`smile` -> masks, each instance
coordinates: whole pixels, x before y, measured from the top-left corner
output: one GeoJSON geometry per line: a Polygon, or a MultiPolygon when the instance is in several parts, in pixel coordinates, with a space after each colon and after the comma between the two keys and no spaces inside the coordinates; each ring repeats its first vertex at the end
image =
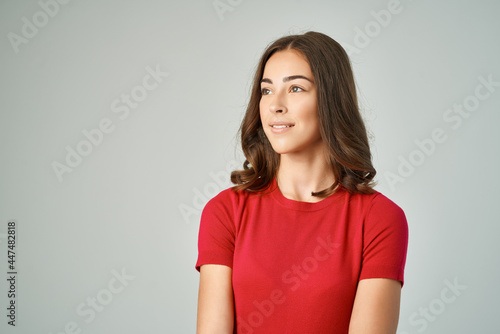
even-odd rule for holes
{"type": "Polygon", "coordinates": [[[271,127],[271,132],[277,134],[286,133],[284,132],[290,131],[290,129],[295,125],[274,125],[272,126],[271,127]]]}

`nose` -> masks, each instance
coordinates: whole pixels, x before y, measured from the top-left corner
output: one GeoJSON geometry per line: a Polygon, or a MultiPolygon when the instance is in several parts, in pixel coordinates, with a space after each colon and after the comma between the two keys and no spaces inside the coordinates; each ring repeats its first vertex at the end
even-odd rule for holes
{"type": "Polygon", "coordinates": [[[273,113],[285,113],[287,112],[286,101],[285,97],[280,93],[276,93],[269,106],[269,110],[273,113]]]}

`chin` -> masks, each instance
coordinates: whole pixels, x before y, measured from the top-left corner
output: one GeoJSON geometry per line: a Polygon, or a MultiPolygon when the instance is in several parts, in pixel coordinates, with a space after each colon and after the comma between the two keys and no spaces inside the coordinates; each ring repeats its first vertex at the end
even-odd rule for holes
{"type": "Polygon", "coordinates": [[[297,150],[292,149],[294,148],[280,146],[276,147],[277,146],[272,146],[274,151],[278,154],[284,154],[291,153],[297,150]]]}

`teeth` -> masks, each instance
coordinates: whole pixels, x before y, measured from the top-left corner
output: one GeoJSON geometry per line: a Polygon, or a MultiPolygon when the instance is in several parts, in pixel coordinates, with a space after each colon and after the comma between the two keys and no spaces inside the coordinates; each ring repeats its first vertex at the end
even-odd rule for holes
{"type": "Polygon", "coordinates": [[[291,127],[291,125],[273,125],[272,127],[276,128],[280,128],[291,127]]]}

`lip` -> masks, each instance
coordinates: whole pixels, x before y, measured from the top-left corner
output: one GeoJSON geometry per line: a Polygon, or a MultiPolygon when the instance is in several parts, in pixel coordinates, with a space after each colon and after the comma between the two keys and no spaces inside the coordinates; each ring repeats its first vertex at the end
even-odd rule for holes
{"type": "Polygon", "coordinates": [[[269,123],[270,126],[277,125],[291,125],[293,126],[294,124],[290,122],[280,121],[274,121],[269,123]]]}
{"type": "Polygon", "coordinates": [[[280,121],[274,121],[269,124],[270,127],[272,132],[278,134],[286,132],[292,129],[294,125],[293,123],[280,121]],[[278,128],[274,128],[273,126],[275,125],[290,125],[290,127],[278,128]]]}

